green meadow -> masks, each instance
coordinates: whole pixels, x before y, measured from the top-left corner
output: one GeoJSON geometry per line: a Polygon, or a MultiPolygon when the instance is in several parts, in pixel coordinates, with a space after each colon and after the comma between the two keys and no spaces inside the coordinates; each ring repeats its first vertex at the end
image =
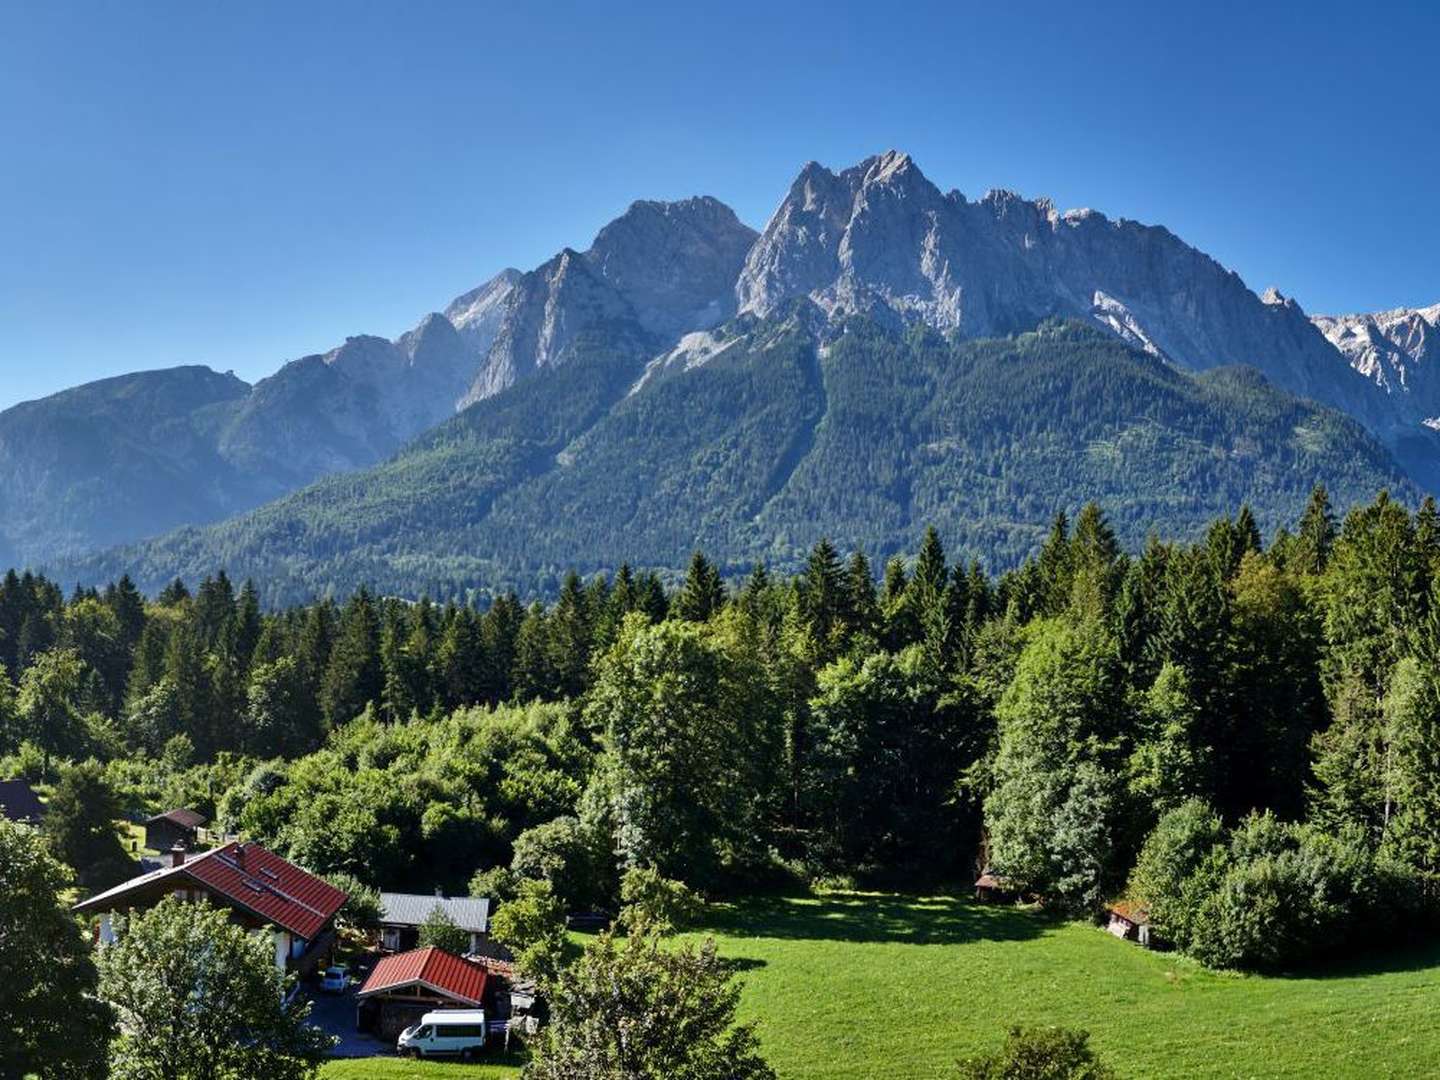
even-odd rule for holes
{"type": "MultiPolygon", "coordinates": [[[[707,928],[743,979],[742,1018],[758,1020],[765,1052],[783,1080],[863,1080],[946,1076],[956,1058],[996,1047],[1009,1023],[1068,1025],[1088,1029],[1097,1050],[1124,1077],[1412,1077],[1440,1075],[1440,943],[1390,948],[1321,972],[1265,977],[1212,973],[1176,955],[1146,951],[1087,924],[1056,921],[1031,908],[981,905],[952,898],[843,893],[810,898],[764,898],[711,908],[707,928]]],[[[332,1064],[321,1074],[327,1080],[510,1076],[515,1071],[383,1061],[332,1064]]]]}

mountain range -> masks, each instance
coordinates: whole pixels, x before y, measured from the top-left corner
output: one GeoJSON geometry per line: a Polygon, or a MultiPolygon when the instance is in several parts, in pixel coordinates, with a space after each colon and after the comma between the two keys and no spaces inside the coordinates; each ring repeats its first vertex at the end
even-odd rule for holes
{"type": "Polygon", "coordinates": [[[271,580],[278,599],[367,581],[394,592],[457,595],[510,587],[545,590],[564,568],[612,569],[623,559],[673,569],[701,545],[734,570],[757,558],[791,563],[822,534],[887,556],[933,522],[962,550],[1001,565],[1031,550],[1054,511],[1099,496],[1131,543],[1150,525],[1181,532],[1246,500],[1269,527],[1293,517],[1311,484],[1325,481],[1341,499],[1366,497],[1383,485],[1408,498],[1440,487],[1440,380],[1431,375],[1440,307],[1313,319],[1273,288],[1258,296],[1235,274],[1164,229],[995,191],[975,201],[934,186],[907,155],[890,151],[838,172],[807,164],[758,234],[715,198],[635,203],[581,251],[566,248],[528,274],[507,269],[394,340],[355,336],[327,354],[296,359],[254,386],[195,366],[105,380],[0,412],[0,555],[85,581],[128,571],[147,586],[224,567],[271,580]]]}

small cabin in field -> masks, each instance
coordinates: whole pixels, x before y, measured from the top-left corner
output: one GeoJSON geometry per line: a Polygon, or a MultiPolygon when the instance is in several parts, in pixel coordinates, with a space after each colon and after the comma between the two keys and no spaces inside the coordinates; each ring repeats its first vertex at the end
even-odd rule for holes
{"type": "Polygon", "coordinates": [[[1148,911],[1139,905],[1126,901],[1117,901],[1108,908],[1107,931],[1120,939],[1135,941],[1146,947],[1150,947],[1152,943],[1148,911]]]}
{"type": "Polygon", "coordinates": [[[187,851],[196,848],[198,830],[207,821],[202,815],[190,809],[176,808],[154,816],[145,822],[146,847],[159,852],[168,852],[177,847],[187,851]]]}
{"type": "Polygon", "coordinates": [[[1014,900],[1016,895],[1009,883],[1003,879],[996,876],[990,869],[985,868],[974,883],[975,900],[982,902],[992,902],[1014,900]]]}

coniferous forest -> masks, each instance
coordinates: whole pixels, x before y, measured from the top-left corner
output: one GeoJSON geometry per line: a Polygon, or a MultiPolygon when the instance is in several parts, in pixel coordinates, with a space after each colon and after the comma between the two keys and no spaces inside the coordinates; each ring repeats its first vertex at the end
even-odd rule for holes
{"type": "MultiPolygon", "coordinates": [[[[1095,914],[1117,899],[1148,909],[1156,935],[1213,967],[1279,968],[1373,937],[1378,926],[1423,930],[1440,893],[1440,515],[1430,500],[1414,512],[1384,493],[1339,519],[1318,487],[1302,517],[1266,540],[1247,509],[1213,521],[1195,544],[1151,536],[1140,551],[1123,551],[1099,505],[1057,517],[1039,553],[1000,577],[950,559],[934,530],[882,567],[821,541],[796,577],[773,576],[763,565],[731,582],[700,552],[676,591],[650,573],[567,579],[549,606],[504,594],[484,610],[383,597],[361,588],[345,599],[264,611],[258,585],[215,573],[192,591],[178,582],[148,600],[128,580],[68,595],[45,578],[10,573],[0,585],[0,772],[40,783],[54,806],[134,818],[182,804],[311,868],[384,888],[492,891],[505,879],[544,878],[569,910],[614,909],[622,871],[640,866],[714,896],[820,881],[965,887],[986,868],[1012,892],[1066,913],[1095,914]]],[[[60,853],[92,888],[134,872],[118,842],[79,827],[56,835],[60,853]]]]}

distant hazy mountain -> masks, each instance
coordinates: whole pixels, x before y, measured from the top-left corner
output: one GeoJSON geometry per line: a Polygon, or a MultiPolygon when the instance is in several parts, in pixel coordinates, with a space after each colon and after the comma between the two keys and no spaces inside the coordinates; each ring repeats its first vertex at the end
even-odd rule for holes
{"type": "Polygon", "coordinates": [[[8,565],[37,561],[160,532],[187,522],[212,520],[254,504],[272,494],[229,465],[217,449],[219,433],[250,389],[242,380],[201,367],[183,367],[122,376],[95,382],[0,412],[0,560],[8,565]]]}
{"type": "MultiPolygon", "coordinates": [[[[509,519],[517,542],[562,564],[594,555],[551,546],[557,518],[583,523],[601,512],[557,479],[583,475],[572,439],[595,439],[656,394],[722,443],[704,452],[716,467],[734,468],[752,452],[739,430],[724,436],[682,396],[691,392],[727,417],[727,403],[704,396],[707,379],[675,376],[769,354],[755,341],[798,333],[821,359],[847,344],[851,319],[885,337],[926,331],[943,336],[956,364],[971,363],[960,342],[992,341],[979,352],[993,358],[1001,337],[1031,331],[1048,318],[1076,319],[1139,353],[1170,378],[1244,364],[1263,374],[1263,381],[1220,376],[1238,416],[1223,426],[1216,416],[1201,443],[1222,429],[1271,465],[1256,496],[1278,516],[1294,484],[1358,476],[1330,451],[1345,444],[1368,482],[1402,475],[1369,437],[1352,429],[1295,457],[1295,432],[1266,426],[1280,401],[1329,430],[1335,418],[1285,394],[1339,409],[1362,424],[1423,487],[1440,491],[1440,396],[1425,362],[1435,349],[1436,309],[1314,320],[1273,288],[1257,296],[1234,274],[1164,229],[995,191],[976,201],[932,185],[908,156],[890,151],[837,173],[812,162],[801,171],[760,234],[714,198],[635,203],[581,251],[569,247],[530,272],[505,270],[393,341],[360,335],[328,353],[293,361],[250,389],[232,379],[223,401],[175,402],[166,423],[190,432],[188,442],[137,449],[132,433],[154,428],[146,407],[118,397],[89,435],[93,453],[71,459],[5,434],[16,410],[1,414],[3,536],[12,557],[38,563],[189,522],[200,525],[321,480],[320,486],[216,531],[186,534],[196,557],[250,564],[252,541],[286,558],[296,532],[260,538],[256,521],[312,530],[311,509],[342,491],[354,512],[325,511],[363,541],[398,552],[415,540],[416,565],[443,565],[446,588],[463,579],[456,566],[521,579],[536,572],[526,556],[509,562],[474,547],[461,563],[450,562],[453,536],[503,549],[512,537],[487,534],[493,499],[521,499],[521,488],[557,467],[554,495],[579,502],[546,506],[546,520],[509,519]],[[432,544],[422,483],[407,471],[436,460],[446,447],[444,528],[459,531],[432,544]],[[126,513],[83,495],[118,471],[125,475],[126,513]],[[170,455],[184,445],[188,468],[178,479],[170,455]],[[390,481],[402,474],[419,484],[414,499],[390,481]],[[45,500],[23,478],[46,476],[45,500]],[[583,356],[586,384],[570,369],[583,356]],[[1300,472],[1280,478],[1277,461],[1300,472]]],[[[687,554],[633,536],[643,525],[685,547],[728,512],[696,498],[687,480],[671,525],[631,518],[633,548],[669,565],[687,554]]],[[[843,519],[823,514],[783,524],[757,511],[744,520],[763,532],[720,548],[736,555],[789,550],[820,527],[845,536],[843,519]]],[[[1010,515],[1014,537],[1026,512],[1046,518],[1069,485],[1051,489],[1021,467],[1026,482],[965,513],[1010,515]]],[[[982,414],[968,409],[983,387],[965,382],[966,441],[1024,426],[1015,395],[982,414]]],[[[622,459],[664,474],[677,464],[662,453],[666,417],[656,414],[656,433],[630,432],[622,459]]],[[[134,553],[155,568],[204,569],[167,541],[134,553]]],[[[859,445],[858,484],[913,483],[905,469],[867,462],[859,445]]],[[[22,407],[28,429],[64,423],[62,396],[22,407]]],[[[339,554],[307,556],[296,549],[295,579],[319,585],[339,554]]],[[[1156,481],[1142,470],[1113,490],[1120,500],[1151,498],[1156,481]]],[[[1126,375],[1111,390],[1138,407],[1134,387],[1160,384],[1126,375]]],[[[1021,548],[992,537],[973,549],[1009,559],[1021,548]]],[[[973,537],[986,521],[963,521],[955,502],[945,518],[973,537]]],[[[1006,459],[1044,454],[1043,445],[1006,443],[1006,459]]],[[[1214,406],[1218,383],[1201,379],[1194,392],[1214,406]]],[[[388,556],[368,568],[393,581],[388,556]]],[[[71,393],[109,398],[103,383],[71,393]]],[[[356,581],[360,565],[348,561],[339,578],[356,581]]],[[[1244,484],[1213,478],[1227,492],[1244,494],[1244,484]]],[[[326,551],[323,528],[305,541],[326,551]]],[[[1045,379],[1067,381],[1072,374],[1045,369],[1045,379]]],[[[920,407],[907,398],[889,402],[896,410],[920,407]]],[[[610,497],[598,475],[595,498],[610,497]]]]}

